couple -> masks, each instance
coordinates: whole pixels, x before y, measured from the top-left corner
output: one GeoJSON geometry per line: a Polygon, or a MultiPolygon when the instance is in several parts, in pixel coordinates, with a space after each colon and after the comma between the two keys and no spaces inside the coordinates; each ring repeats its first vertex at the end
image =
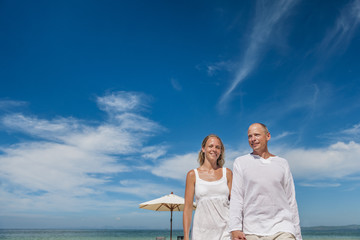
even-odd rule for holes
{"type": "Polygon", "coordinates": [[[268,152],[267,143],[272,138],[266,126],[260,123],[253,123],[248,130],[248,140],[253,152],[236,159],[233,167],[234,177],[230,169],[224,168],[224,146],[220,138],[215,135],[209,135],[203,141],[199,157],[200,167],[188,172],[186,180],[185,199],[185,206],[183,216],[184,239],[188,240],[192,216],[192,206],[194,195],[197,205],[193,221],[192,240],[259,240],[302,240],[297,205],[295,197],[295,190],[292,176],[286,160],[268,152]]]}

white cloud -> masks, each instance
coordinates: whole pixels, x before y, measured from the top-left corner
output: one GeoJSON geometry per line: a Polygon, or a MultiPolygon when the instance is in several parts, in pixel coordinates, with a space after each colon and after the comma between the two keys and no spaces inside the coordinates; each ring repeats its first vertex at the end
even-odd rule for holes
{"type": "Polygon", "coordinates": [[[70,118],[59,118],[52,120],[39,119],[33,116],[32,117],[26,116],[20,113],[15,114],[10,114],[6,115],[1,118],[1,123],[8,129],[17,131],[37,137],[44,138],[50,140],[58,140],[62,139],[70,132],[79,131],[81,127],[86,127],[81,125],[76,119],[70,118]]]}
{"type": "Polygon", "coordinates": [[[70,134],[66,140],[66,143],[76,146],[87,151],[94,152],[100,152],[106,154],[127,154],[140,152],[142,145],[148,136],[146,134],[138,133],[132,133],[129,129],[114,125],[110,124],[104,124],[93,129],[89,129],[82,133],[70,135],[70,134]]]}
{"type": "MultiPolygon", "coordinates": [[[[116,114],[112,114],[110,121],[100,123],[96,126],[88,125],[84,122],[73,118],[59,118],[51,120],[41,119],[33,116],[29,117],[19,113],[6,115],[1,118],[1,123],[8,129],[48,140],[54,140],[59,143],[73,146],[83,150],[96,152],[106,154],[126,154],[140,152],[144,152],[141,148],[146,140],[155,133],[165,129],[155,122],[143,116],[129,111],[132,110],[138,110],[138,106],[146,105],[141,102],[142,93],[138,96],[134,93],[129,94],[122,92],[118,92],[98,99],[103,108],[115,112],[114,108],[119,110],[116,114]],[[128,109],[128,112],[119,111],[128,109]],[[116,97],[120,97],[117,101],[116,97]],[[122,108],[121,104],[125,104],[122,108]],[[127,101],[126,97],[130,98],[127,101]]],[[[153,150],[145,154],[151,154],[158,151],[156,148],[146,148],[153,150]]]]}
{"type": "MultiPolygon", "coordinates": [[[[40,119],[35,116],[27,116],[21,113],[4,115],[0,119],[3,128],[9,131],[16,131],[32,137],[11,146],[1,147],[0,155],[1,208],[8,208],[15,212],[22,210],[26,211],[80,211],[86,209],[98,209],[108,205],[115,207],[114,203],[118,201],[107,196],[109,192],[119,192],[138,195],[141,187],[134,188],[125,186],[111,187],[121,173],[132,171],[143,164],[144,158],[155,159],[165,154],[167,148],[154,145],[146,145],[149,138],[164,129],[155,122],[143,116],[138,112],[147,104],[144,95],[133,93],[117,92],[98,98],[100,108],[109,112],[110,118],[102,122],[88,124],[84,121],[72,118],[40,119]]],[[[157,189],[162,189],[160,185],[156,185],[157,189]]],[[[149,185],[149,191],[154,186],[149,185]]]]}
{"type": "Polygon", "coordinates": [[[85,195],[93,192],[96,187],[107,181],[105,179],[92,177],[88,174],[95,173],[106,174],[127,171],[127,167],[115,163],[115,159],[109,156],[92,152],[87,152],[75,147],[62,144],[41,142],[35,142],[37,143],[19,144],[12,148],[3,149],[4,154],[0,158],[2,167],[0,171],[0,177],[8,183],[14,185],[27,189],[27,191],[42,191],[55,193],[56,192],[72,192],[73,195],[78,196],[85,195]]]}
{"type": "Polygon", "coordinates": [[[249,42],[238,70],[234,78],[226,92],[222,96],[219,102],[219,105],[223,106],[228,100],[232,93],[238,85],[241,82],[252,72],[258,63],[261,59],[261,55],[263,54],[265,47],[268,42],[272,32],[274,28],[283,18],[291,9],[295,4],[298,0],[282,0],[280,1],[257,1],[256,13],[254,21],[254,25],[252,29],[252,33],[250,35],[249,42]]]}
{"type": "Polygon", "coordinates": [[[154,132],[158,130],[163,130],[163,128],[158,125],[158,124],[152,121],[147,118],[137,114],[131,113],[122,113],[124,114],[120,114],[116,115],[114,119],[117,121],[117,126],[118,124],[121,128],[130,130],[132,132],[154,132]]]}
{"type": "Polygon", "coordinates": [[[304,149],[294,149],[282,151],[282,155],[288,160],[295,178],[306,180],[311,180],[328,179],[339,180],[343,178],[351,176],[351,175],[360,173],[360,163],[359,159],[360,153],[360,144],[352,141],[348,143],[338,142],[329,146],[324,148],[304,149]]]}
{"type": "Polygon", "coordinates": [[[103,97],[99,97],[97,98],[98,106],[103,110],[109,113],[118,113],[130,111],[140,110],[147,106],[147,97],[143,94],[131,92],[118,91],[120,92],[115,92],[107,95],[103,97]]]}
{"type": "Polygon", "coordinates": [[[192,169],[198,167],[197,156],[198,158],[198,153],[187,153],[189,154],[180,155],[176,155],[170,158],[166,159],[161,159],[159,165],[153,168],[151,172],[155,175],[163,177],[175,179],[182,180],[185,182],[187,172],[192,169]]]}
{"type": "Polygon", "coordinates": [[[166,154],[167,150],[167,146],[150,146],[148,147],[144,147],[143,146],[142,151],[144,154],[141,156],[146,159],[157,159],[162,156],[166,154]]]}

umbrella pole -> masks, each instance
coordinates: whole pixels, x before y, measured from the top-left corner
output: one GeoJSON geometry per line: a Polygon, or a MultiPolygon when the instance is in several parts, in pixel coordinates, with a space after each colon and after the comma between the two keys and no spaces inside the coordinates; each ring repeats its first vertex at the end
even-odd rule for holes
{"type": "Polygon", "coordinates": [[[170,240],[172,240],[172,221],[173,211],[171,208],[171,213],[170,226],[171,224],[170,229],[170,240]]]}

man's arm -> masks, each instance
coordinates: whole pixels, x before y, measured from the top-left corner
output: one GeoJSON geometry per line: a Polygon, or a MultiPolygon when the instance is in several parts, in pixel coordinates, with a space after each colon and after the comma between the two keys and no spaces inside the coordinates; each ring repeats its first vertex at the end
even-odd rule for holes
{"type": "Polygon", "coordinates": [[[302,240],[301,230],[300,225],[300,221],[297,203],[296,199],[295,188],[293,179],[288,163],[287,166],[286,171],[286,176],[285,189],[289,203],[290,209],[292,213],[293,218],[293,222],[295,229],[295,236],[297,240],[302,240]]]}
{"type": "Polygon", "coordinates": [[[232,232],[234,240],[235,240],[234,236],[240,239],[244,239],[239,237],[241,234],[238,232],[243,231],[243,178],[241,169],[239,165],[239,161],[236,159],[233,166],[233,177],[231,193],[230,206],[230,211],[229,230],[232,232]]]}

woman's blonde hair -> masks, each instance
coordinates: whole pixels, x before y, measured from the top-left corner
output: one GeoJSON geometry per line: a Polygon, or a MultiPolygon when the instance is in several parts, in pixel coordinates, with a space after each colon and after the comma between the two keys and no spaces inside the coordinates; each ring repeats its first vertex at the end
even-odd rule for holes
{"type": "Polygon", "coordinates": [[[214,137],[218,139],[220,141],[221,145],[221,152],[219,157],[217,160],[217,165],[221,167],[223,167],[223,166],[225,162],[224,157],[225,159],[225,148],[221,140],[218,136],[214,134],[209,134],[211,135],[206,136],[202,142],[201,148],[199,153],[198,155],[198,159],[200,166],[204,164],[205,158],[205,154],[202,150],[202,148],[205,148],[206,144],[209,139],[209,138],[214,137]]]}

